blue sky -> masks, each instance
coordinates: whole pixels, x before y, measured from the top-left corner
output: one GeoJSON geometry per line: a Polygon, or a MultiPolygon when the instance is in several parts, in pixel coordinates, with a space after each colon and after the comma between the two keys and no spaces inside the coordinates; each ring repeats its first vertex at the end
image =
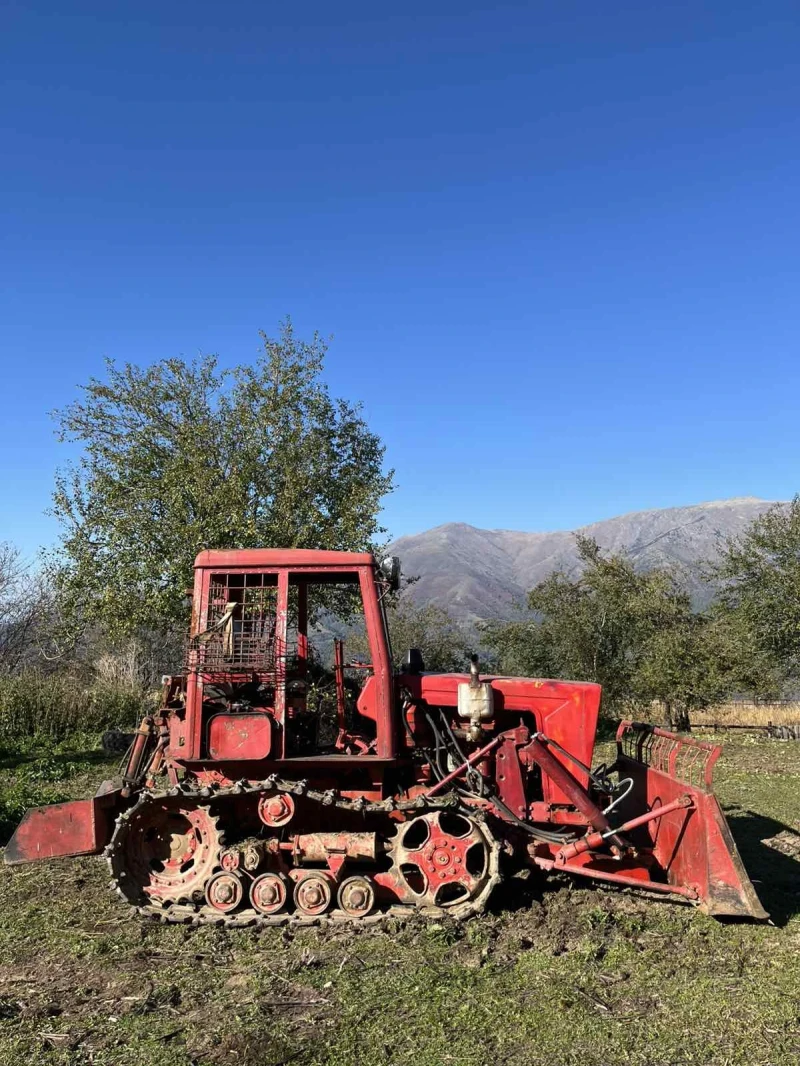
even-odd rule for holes
{"type": "Polygon", "coordinates": [[[4,400],[0,431],[0,536],[30,551],[56,537],[54,522],[45,517],[55,467],[66,460],[47,412],[75,397],[78,384],[103,371],[103,356],[139,362],[212,350],[229,364],[254,357],[260,327],[270,332],[289,313],[300,331],[334,334],[326,373],[334,391],[364,402],[367,418],[384,439],[399,485],[386,504],[385,523],[397,536],[449,521],[518,529],[568,528],[626,511],[740,495],[786,498],[798,489],[800,172],[800,11],[795,3],[450,3],[410,0],[397,8],[371,3],[72,3],[6,3],[0,13],[2,246],[0,304],[4,400]]]}

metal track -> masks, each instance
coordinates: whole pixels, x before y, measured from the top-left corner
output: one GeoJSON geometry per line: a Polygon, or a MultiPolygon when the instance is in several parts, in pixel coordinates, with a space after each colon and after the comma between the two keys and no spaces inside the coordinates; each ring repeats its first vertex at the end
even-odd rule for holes
{"type": "MultiPolygon", "coordinates": [[[[121,846],[127,824],[133,813],[152,801],[168,798],[184,797],[188,800],[211,803],[228,797],[267,792],[281,792],[329,807],[355,812],[390,814],[394,811],[422,814],[441,809],[457,810],[478,824],[486,838],[488,855],[487,880],[476,897],[450,907],[392,904],[365,917],[355,918],[336,909],[319,916],[291,913],[265,915],[249,907],[228,915],[205,904],[174,903],[165,907],[150,903],[131,906],[131,914],[160,922],[197,926],[208,925],[228,928],[338,925],[373,925],[391,918],[407,918],[415,914],[430,918],[452,917],[461,920],[483,911],[494,889],[501,879],[499,864],[500,844],[487,825],[484,811],[466,807],[455,792],[429,799],[422,796],[408,800],[368,801],[360,797],[354,800],[341,798],[335,790],[321,791],[309,788],[306,780],[292,781],[273,774],[255,785],[243,780],[226,787],[215,785],[200,787],[184,784],[162,791],[143,790],[134,805],[118,816],[111,840],[104,853],[110,872],[114,873],[113,862],[115,853],[121,846]]],[[[132,902],[113,875],[109,886],[127,905],[132,902]]],[[[224,831],[220,837],[220,844],[225,844],[224,831]]]]}

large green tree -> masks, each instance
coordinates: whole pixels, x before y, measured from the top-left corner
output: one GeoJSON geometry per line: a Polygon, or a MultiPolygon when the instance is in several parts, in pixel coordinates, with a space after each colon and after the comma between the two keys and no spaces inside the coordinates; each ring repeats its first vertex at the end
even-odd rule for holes
{"type": "Polygon", "coordinates": [[[767,685],[769,668],[748,644],[746,638],[722,612],[697,614],[675,571],[663,567],[640,573],[624,555],[604,555],[594,540],[579,535],[577,542],[581,567],[576,577],[556,571],[529,593],[528,606],[533,614],[530,620],[486,625],[483,635],[497,656],[501,669],[530,676],[548,676],[600,682],[603,686],[605,707],[614,712],[636,713],[658,701],[664,708],[668,725],[688,729],[690,712],[741,689],[767,685]]]}
{"type": "Polygon", "coordinates": [[[748,634],[758,652],[773,659],[786,677],[796,678],[800,672],[800,496],[795,496],[789,505],[777,505],[760,516],[740,535],[729,539],[721,550],[719,558],[712,567],[712,575],[720,585],[720,600],[739,630],[748,634]]]}
{"type": "Polygon", "coordinates": [[[362,417],[360,405],[332,396],[322,377],[326,345],[317,333],[308,343],[297,338],[288,320],[275,339],[261,333],[262,347],[254,363],[223,370],[213,355],[190,361],[167,359],[144,367],[108,362],[105,380],[90,379],[80,398],[56,414],[61,438],[81,448],[79,461],[57,477],[52,508],[64,531],[54,562],[62,601],[70,618],[100,623],[113,637],[143,627],[160,629],[185,617],[184,593],[191,583],[193,558],[203,548],[290,547],[366,550],[383,531],[378,521],[381,498],[392,489],[393,474],[384,470],[384,446],[362,417]]]}

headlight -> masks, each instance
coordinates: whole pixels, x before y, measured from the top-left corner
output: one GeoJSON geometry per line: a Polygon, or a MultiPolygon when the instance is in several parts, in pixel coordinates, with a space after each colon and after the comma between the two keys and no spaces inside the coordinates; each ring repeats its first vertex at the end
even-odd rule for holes
{"type": "Polygon", "coordinates": [[[387,556],[381,560],[380,567],[380,571],[383,577],[387,582],[392,590],[399,590],[401,575],[401,566],[399,557],[393,556],[387,556]]]}

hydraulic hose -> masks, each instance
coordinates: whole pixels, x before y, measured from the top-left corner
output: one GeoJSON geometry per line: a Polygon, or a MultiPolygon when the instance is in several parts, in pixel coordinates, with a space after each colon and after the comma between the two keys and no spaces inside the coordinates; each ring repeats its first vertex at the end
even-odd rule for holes
{"type": "MultiPolygon", "coordinates": [[[[440,709],[440,715],[461,763],[468,762],[467,757],[462,749],[448,720],[443,709],[440,709]]],[[[484,782],[484,778],[477,769],[470,767],[466,772],[467,781],[472,785],[472,790],[483,796],[484,782]]]]}
{"type": "Polygon", "coordinates": [[[429,762],[439,780],[445,776],[448,771],[442,768],[440,761],[442,749],[446,749],[443,739],[430,714],[426,710],[424,714],[434,736],[435,744],[435,762],[429,762]]]}
{"type": "Polygon", "coordinates": [[[534,838],[548,843],[563,844],[570,840],[572,835],[567,831],[562,832],[539,829],[524,821],[514,814],[495,794],[490,798],[493,805],[503,811],[506,816],[516,825],[534,838]]]}
{"type": "MultiPolygon", "coordinates": [[[[508,808],[497,795],[496,790],[491,787],[489,796],[485,795],[487,790],[485,781],[478,771],[472,771],[475,775],[481,777],[481,793],[470,788],[458,789],[459,793],[472,798],[481,799],[489,798],[493,806],[500,810],[509,820],[534,838],[543,842],[562,845],[571,839],[572,833],[544,830],[533,826],[521,819],[508,808]]],[[[456,754],[460,758],[462,763],[468,761],[443,714],[443,719],[452,739],[456,754]]],[[[441,742],[446,747],[439,731],[427,709],[425,715],[437,742],[437,751],[441,742]]],[[[439,779],[446,775],[442,772],[439,779]]],[[[432,769],[436,769],[432,763],[432,769]]]]}

